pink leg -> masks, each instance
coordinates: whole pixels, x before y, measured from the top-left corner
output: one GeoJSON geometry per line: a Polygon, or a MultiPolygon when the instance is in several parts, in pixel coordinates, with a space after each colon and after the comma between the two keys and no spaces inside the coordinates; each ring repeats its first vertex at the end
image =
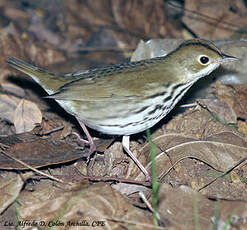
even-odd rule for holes
{"type": "Polygon", "coordinates": [[[152,179],[152,178],[146,169],[141,163],[130,150],[129,147],[129,136],[123,136],[122,143],[122,145],[124,149],[135,163],[140,169],[144,174],[146,178],[146,181],[150,181],[151,183],[152,179]]]}
{"type": "Polygon", "coordinates": [[[92,154],[96,151],[96,146],[87,128],[83,122],[81,122],[76,116],[77,120],[82,128],[87,137],[88,141],[88,143],[90,146],[89,152],[87,154],[87,164],[90,160],[90,158],[92,154]]]}

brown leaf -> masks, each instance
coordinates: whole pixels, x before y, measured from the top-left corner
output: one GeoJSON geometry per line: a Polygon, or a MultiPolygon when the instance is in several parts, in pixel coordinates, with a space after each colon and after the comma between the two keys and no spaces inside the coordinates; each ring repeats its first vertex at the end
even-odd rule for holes
{"type": "MultiPolygon", "coordinates": [[[[61,130],[56,136],[47,138],[43,137],[39,137],[31,133],[24,133],[12,135],[5,137],[0,137],[0,169],[26,169],[26,167],[8,157],[4,153],[23,161],[33,167],[37,168],[45,166],[64,163],[69,162],[76,160],[85,156],[88,150],[87,148],[80,150],[76,149],[74,145],[68,143],[64,140],[60,140],[61,130]]],[[[98,148],[101,149],[112,140],[98,140],[96,143],[98,148]]]]}
{"type": "Polygon", "coordinates": [[[213,224],[215,221],[217,205],[218,207],[218,221],[216,229],[223,229],[222,226],[229,226],[237,220],[235,224],[240,228],[236,229],[244,229],[243,222],[242,220],[246,218],[246,212],[247,206],[246,202],[236,201],[225,201],[221,200],[217,202],[210,200],[203,196],[199,193],[186,186],[181,186],[175,189],[166,184],[162,184],[159,190],[159,201],[158,212],[161,214],[163,221],[168,222],[170,227],[175,227],[175,229],[181,229],[188,230],[195,229],[196,224],[195,222],[195,218],[198,218],[198,223],[201,229],[213,229],[213,224]]]}
{"type": "MultiPolygon", "coordinates": [[[[44,221],[48,226],[48,223],[52,224],[61,223],[58,229],[76,229],[80,228],[91,229],[95,229],[94,224],[99,224],[98,228],[105,229],[133,229],[133,227],[136,229],[153,229],[152,222],[152,217],[147,215],[143,211],[136,208],[125,198],[117,191],[113,189],[108,185],[103,183],[98,183],[87,188],[79,187],[77,184],[77,191],[59,189],[53,186],[48,188],[46,186],[31,193],[26,191],[19,200],[22,205],[17,206],[17,210],[20,216],[20,220],[27,220],[44,221]],[[132,221],[132,225],[128,223],[132,221]]],[[[45,229],[47,226],[39,226],[40,229],[45,229]]]]}
{"type": "Polygon", "coordinates": [[[231,129],[225,126],[219,122],[215,120],[211,114],[205,109],[192,108],[187,110],[184,113],[180,114],[172,119],[168,121],[168,123],[164,125],[164,132],[167,133],[174,133],[185,134],[186,136],[193,137],[197,139],[204,139],[208,136],[210,136],[216,133],[222,132],[225,131],[231,131],[231,129]]]}
{"type": "MultiPolygon", "coordinates": [[[[11,56],[18,57],[22,59],[31,60],[37,64],[41,66],[45,66],[49,64],[58,62],[65,61],[65,58],[63,53],[51,47],[42,47],[32,38],[27,36],[23,36],[22,31],[17,30],[14,35],[10,33],[7,33],[1,30],[0,33],[0,42],[1,46],[0,53],[0,68],[4,68],[8,67],[11,71],[11,73],[17,73],[5,63],[6,56],[11,56]]],[[[9,75],[9,71],[5,73],[9,75]]]]}
{"type": "MultiPolygon", "coordinates": [[[[161,136],[153,140],[159,148],[165,152],[162,152],[156,156],[157,164],[161,166],[160,170],[165,170],[164,166],[172,162],[174,163],[178,160],[182,158],[187,156],[193,158],[193,157],[202,161],[206,163],[215,169],[219,171],[225,171],[233,166],[240,160],[246,157],[247,143],[241,138],[232,133],[227,133],[235,139],[240,139],[235,145],[232,143],[225,143],[225,141],[220,141],[219,136],[214,140],[212,136],[209,141],[203,141],[193,140],[186,142],[187,141],[175,142],[175,140],[182,139],[183,136],[176,134],[170,134],[161,136]],[[172,138],[174,145],[170,145],[170,148],[164,147],[169,143],[172,138]],[[239,146],[240,141],[245,145],[239,146]]],[[[146,151],[150,151],[148,145],[145,145],[141,151],[145,154],[146,151]]],[[[224,137],[224,134],[219,135],[224,137]]],[[[186,140],[186,137],[183,138],[186,140]]],[[[150,167],[150,163],[148,166],[150,167]]]]}
{"type": "Polygon", "coordinates": [[[200,103],[199,104],[205,108],[207,108],[212,114],[216,115],[219,120],[227,124],[236,124],[237,120],[237,117],[232,107],[231,107],[227,104],[224,102],[220,102],[216,100],[210,99],[200,99],[196,101],[200,103]]]}
{"type": "Polygon", "coordinates": [[[11,135],[7,137],[0,137],[0,169],[25,169],[26,167],[18,163],[6,156],[3,152],[15,157],[36,168],[44,166],[62,163],[72,161],[79,158],[83,157],[84,151],[77,150],[62,141],[57,141],[50,139],[46,139],[38,137],[30,133],[21,133],[23,134],[11,135]]]}
{"type": "MultiPolygon", "coordinates": [[[[9,121],[13,123],[15,127],[16,131],[16,133],[21,133],[30,131],[35,127],[36,123],[41,123],[42,117],[42,116],[41,112],[36,104],[28,100],[20,99],[20,96],[17,96],[1,94],[0,97],[0,117],[9,121]]],[[[9,88],[10,86],[11,88],[7,90],[13,94],[22,94],[22,90],[19,90],[18,86],[13,88],[11,84],[7,84],[9,88]]]]}
{"type": "Polygon", "coordinates": [[[20,175],[15,175],[6,179],[1,178],[0,181],[0,214],[7,209],[8,205],[9,206],[15,201],[19,194],[23,186],[24,182],[21,177],[20,175]]]}
{"type": "Polygon", "coordinates": [[[245,85],[239,85],[233,86],[235,90],[235,99],[236,99],[234,108],[239,118],[247,119],[247,84],[243,84],[245,85]]]}
{"type": "Polygon", "coordinates": [[[204,0],[200,1],[196,0],[185,0],[185,9],[184,14],[183,21],[190,30],[194,32],[197,36],[202,38],[219,40],[223,39],[227,39],[238,29],[238,25],[242,25],[246,24],[247,18],[246,13],[243,13],[246,8],[244,3],[242,0],[230,1],[224,0],[220,1],[216,0],[204,0]],[[234,12],[230,10],[228,9],[234,9],[234,12]],[[237,26],[232,26],[232,24],[235,25],[237,26]],[[237,4],[234,3],[237,2],[237,4]]]}
{"type": "Polygon", "coordinates": [[[239,135],[235,134],[237,133],[227,132],[220,132],[207,137],[206,139],[205,137],[205,141],[210,141],[223,143],[235,145],[241,147],[247,147],[247,143],[245,139],[239,135]]]}
{"type": "Polygon", "coordinates": [[[11,121],[13,124],[14,120],[14,115],[16,108],[19,103],[21,99],[18,98],[14,96],[1,94],[0,97],[0,117],[7,120],[11,121]]]}
{"type": "Polygon", "coordinates": [[[36,123],[41,123],[42,118],[42,114],[37,105],[34,103],[30,101],[23,99],[18,103],[18,104],[14,113],[14,124],[16,129],[16,133],[22,133],[30,131],[34,128],[36,123]]]}
{"type": "Polygon", "coordinates": [[[5,83],[1,83],[1,86],[3,90],[7,92],[15,95],[16,96],[23,97],[25,96],[25,92],[23,88],[20,87],[15,84],[7,82],[3,82],[5,83]]]}
{"type": "Polygon", "coordinates": [[[222,101],[228,104],[229,107],[233,109],[237,116],[238,117],[243,119],[247,119],[247,96],[246,89],[247,91],[247,86],[246,84],[240,85],[225,85],[221,82],[217,81],[213,91],[219,101],[222,101]]]}
{"type": "MultiPolygon", "coordinates": [[[[163,176],[162,181],[168,181],[175,186],[181,184],[190,184],[193,188],[198,189],[210,182],[221,174],[219,172],[224,172],[235,166],[238,162],[246,158],[247,146],[247,142],[241,137],[229,132],[223,132],[202,141],[192,139],[180,134],[167,134],[154,138],[153,140],[157,147],[156,150],[156,159],[157,173],[159,176],[162,172],[163,176]]],[[[202,191],[205,193],[213,195],[217,197],[226,197],[230,199],[242,198],[246,196],[247,192],[243,191],[244,184],[241,182],[232,182],[228,175],[227,177],[221,178],[202,191]]],[[[150,152],[149,145],[147,144],[139,150],[144,156],[150,152]]],[[[143,180],[145,176],[141,173],[135,178],[138,180],[143,180]]],[[[151,168],[151,162],[145,166],[150,172],[151,168]]]]}
{"type": "Polygon", "coordinates": [[[78,1],[73,0],[69,2],[65,1],[65,5],[68,13],[67,18],[69,25],[70,36],[77,37],[84,37],[84,39],[88,41],[94,33],[100,30],[109,30],[110,37],[114,38],[119,47],[124,48],[135,47],[137,43],[140,39],[147,39],[151,37],[162,37],[167,36],[174,37],[174,35],[181,36],[181,30],[175,30],[171,21],[167,20],[166,6],[163,0],[149,1],[141,1],[135,0],[131,1],[117,0],[95,1],[93,2],[89,0],[84,1],[83,4],[78,4],[78,1]],[[78,12],[82,12],[79,15],[78,12]]]}

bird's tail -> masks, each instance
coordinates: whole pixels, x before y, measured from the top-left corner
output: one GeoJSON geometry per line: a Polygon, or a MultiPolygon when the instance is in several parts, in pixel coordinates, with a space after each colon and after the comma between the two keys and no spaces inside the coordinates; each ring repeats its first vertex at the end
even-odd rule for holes
{"type": "Polygon", "coordinates": [[[54,93],[57,92],[60,87],[65,84],[69,82],[69,79],[64,78],[63,76],[58,76],[52,73],[50,73],[46,71],[23,61],[13,57],[8,57],[6,60],[7,63],[16,69],[28,75],[39,84],[44,88],[49,95],[54,93]]]}

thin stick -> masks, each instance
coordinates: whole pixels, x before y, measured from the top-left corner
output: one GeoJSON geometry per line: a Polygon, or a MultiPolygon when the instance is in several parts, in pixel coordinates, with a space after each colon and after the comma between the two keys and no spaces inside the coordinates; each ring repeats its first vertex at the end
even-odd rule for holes
{"type": "Polygon", "coordinates": [[[65,183],[65,182],[61,180],[47,174],[42,172],[42,171],[39,170],[34,168],[31,166],[27,164],[21,160],[18,159],[8,154],[4,151],[1,151],[3,154],[19,163],[32,170],[39,174],[49,178],[56,181],[60,183],[65,183]]]}
{"type": "Polygon", "coordinates": [[[246,157],[242,159],[238,162],[232,167],[222,174],[211,181],[205,185],[198,189],[198,192],[210,185],[215,182],[218,178],[222,178],[233,170],[237,167],[247,159],[247,157],[246,157]]]}

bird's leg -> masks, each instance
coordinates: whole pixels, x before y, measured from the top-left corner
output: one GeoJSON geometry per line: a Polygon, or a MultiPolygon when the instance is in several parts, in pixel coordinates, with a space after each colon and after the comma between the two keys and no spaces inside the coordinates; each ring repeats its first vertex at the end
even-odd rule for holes
{"type": "Polygon", "coordinates": [[[96,151],[96,146],[87,128],[83,122],[81,121],[76,117],[77,120],[83,130],[86,135],[88,140],[88,144],[90,145],[89,152],[87,154],[87,164],[90,160],[90,158],[92,154],[96,151]]]}
{"type": "Polygon", "coordinates": [[[123,149],[125,150],[135,163],[140,169],[144,174],[146,178],[146,181],[150,181],[151,183],[152,179],[152,178],[146,169],[141,163],[130,150],[129,145],[130,141],[129,138],[131,137],[127,136],[123,136],[122,143],[123,149]]]}
{"type": "Polygon", "coordinates": [[[86,144],[87,145],[89,145],[89,141],[82,138],[81,138],[80,134],[76,133],[78,132],[73,131],[73,132],[70,133],[74,135],[75,135],[79,141],[80,141],[86,144]]]}

